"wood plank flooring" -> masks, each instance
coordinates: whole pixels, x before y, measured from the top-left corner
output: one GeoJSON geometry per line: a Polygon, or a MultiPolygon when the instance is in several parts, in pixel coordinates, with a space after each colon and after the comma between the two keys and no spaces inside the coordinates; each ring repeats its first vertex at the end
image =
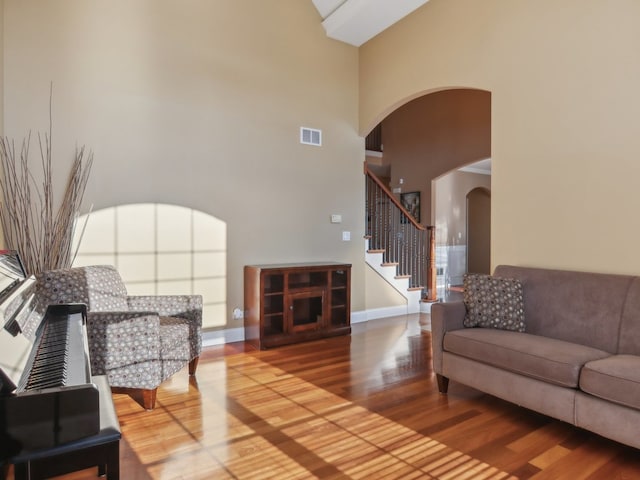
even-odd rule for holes
{"type": "MultiPolygon", "coordinates": [[[[438,393],[431,367],[428,315],[409,315],[354,325],[352,335],[257,352],[241,343],[206,349],[201,358],[196,380],[189,380],[186,370],[180,372],[158,390],[156,410],[147,413],[128,395],[113,395],[124,435],[121,444],[121,478],[126,480],[151,479],[310,479],[366,478],[370,479],[640,479],[640,452],[452,382],[447,397],[438,393]]],[[[64,476],[69,480],[95,479],[96,470],[92,469],[64,476]]]]}

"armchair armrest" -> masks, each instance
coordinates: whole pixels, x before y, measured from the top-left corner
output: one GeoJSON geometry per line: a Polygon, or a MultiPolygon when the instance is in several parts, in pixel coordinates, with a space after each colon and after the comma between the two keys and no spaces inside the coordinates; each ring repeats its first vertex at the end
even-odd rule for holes
{"type": "Polygon", "coordinates": [[[170,316],[184,318],[190,320],[196,327],[201,327],[202,323],[202,316],[203,300],[201,295],[158,295],[156,296],[127,296],[127,303],[130,310],[135,311],[151,311],[156,312],[161,316],[170,316]]]}
{"type": "Polygon", "coordinates": [[[113,369],[133,364],[160,359],[160,320],[156,312],[87,312],[87,333],[91,357],[92,375],[102,375],[113,369]]]}
{"type": "Polygon", "coordinates": [[[465,328],[463,323],[466,311],[463,301],[452,302],[436,303],[432,305],[431,310],[432,353],[434,373],[442,374],[443,339],[446,332],[452,330],[465,328]]]}

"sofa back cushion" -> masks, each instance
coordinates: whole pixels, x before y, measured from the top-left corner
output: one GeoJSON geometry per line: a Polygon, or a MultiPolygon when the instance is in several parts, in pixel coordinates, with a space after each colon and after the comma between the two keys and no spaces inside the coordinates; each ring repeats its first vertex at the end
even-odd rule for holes
{"type": "Polygon", "coordinates": [[[627,295],[635,277],[623,275],[603,274],[508,266],[498,266],[493,275],[519,279],[523,285],[526,332],[576,343],[613,353],[618,352],[618,338],[627,295]]]}
{"type": "Polygon", "coordinates": [[[619,336],[619,340],[617,353],[622,354],[627,354],[640,355],[640,277],[635,277],[628,291],[625,307],[623,312],[619,336]]]}

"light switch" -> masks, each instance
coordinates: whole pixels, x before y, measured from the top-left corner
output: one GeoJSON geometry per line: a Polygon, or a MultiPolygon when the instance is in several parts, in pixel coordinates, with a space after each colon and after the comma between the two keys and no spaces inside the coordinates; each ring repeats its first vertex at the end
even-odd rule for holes
{"type": "Polygon", "coordinates": [[[342,240],[345,241],[350,241],[350,231],[343,231],[342,234],[342,240]]]}
{"type": "Polygon", "coordinates": [[[341,215],[337,214],[332,214],[331,217],[331,223],[337,224],[342,222],[342,218],[341,215]]]}

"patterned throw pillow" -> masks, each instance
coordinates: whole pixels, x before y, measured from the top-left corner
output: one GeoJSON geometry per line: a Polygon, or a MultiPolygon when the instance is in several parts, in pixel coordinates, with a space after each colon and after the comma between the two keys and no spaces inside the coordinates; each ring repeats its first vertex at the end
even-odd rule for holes
{"type": "Polygon", "coordinates": [[[464,327],[483,327],[525,332],[523,290],[521,282],[516,279],[504,278],[481,274],[466,274],[464,278],[464,289],[463,298],[466,309],[464,327]]]}

